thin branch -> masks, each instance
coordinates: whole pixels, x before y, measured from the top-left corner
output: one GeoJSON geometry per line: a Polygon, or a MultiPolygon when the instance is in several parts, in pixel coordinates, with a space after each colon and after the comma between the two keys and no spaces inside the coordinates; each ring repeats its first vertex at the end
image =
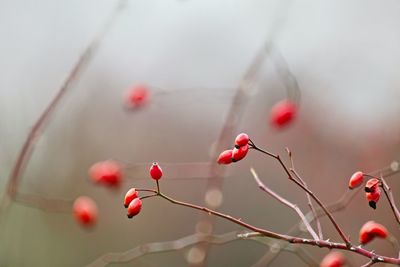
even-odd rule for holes
{"type": "MultiPolygon", "coordinates": [[[[321,224],[319,218],[318,218],[313,204],[312,203],[310,194],[306,192],[307,202],[308,200],[308,205],[312,213],[312,214],[316,221],[318,232],[319,238],[322,239],[323,239],[323,234],[321,224]]],[[[291,166],[290,170],[299,181],[308,189],[308,187],[304,180],[298,173],[295,169],[293,160],[292,153],[289,149],[290,148],[286,148],[288,155],[290,160],[291,166]]]]}
{"type": "Polygon", "coordinates": [[[360,267],[367,267],[371,266],[376,263],[374,260],[370,260],[370,261],[360,267]]]}
{"type": "Polygon", "coordinates": [[[253,168],[251,168],[250,171],[252,173],[253,177],[261,190],[267,193],[280,202],[285,205],[292,209],[298,214],[305,226],[308,231],[313,238],[313,239],[318,240],[320,239],[307,220],[303,213],[298,206],[290,202],[289,201],[278,194],[265,185],[259,178],[257,174],[253,168]]]}
{"type": "Polygon", "coordinates": [[[395,203],[395,202],[391,188],[388,185],[384,178],[381,175],[380,179],[382,182],[382,187],[385,194],[387,198],[391,208],[395,217],[397,222],[400,224],[400,213],[395,203]]]}
{"type": "Polygon", "coordinates": [[[58,91],[54,97],[32,127],[18,155],[14,166],[10,174],[6,187],[6,191],[1,203],[1,209],[3,209],[9,204],[9,200],[13,200],[15,199],[17,187],[22,175],[34,149],[36,143],[41,134],[49,121],[50,118],[53,113],[65,94],[70,90],[78,79],[80,75],[88,64],[94,53],[97,49],[100,43],[114,22],[125,3],[126,0],[120,0],[101,30],[82,53],[58,91]]]}
{"type": "Polygon", "coordinates": [[[276,155],[272,153],[262,149],[258,147],[250,140],[250,147],[277,160],[280,164],[288,176],[288,178],[301,188],[311,196],[322,209],[324,211],[339,234],[348,247],[352,246],[351,245],[349,238],[345,235],[343,231],[334,218],[317,196],[302,184],[293,177],[293,176],[287,167],[281,159],[279,155],[276,155]]]}

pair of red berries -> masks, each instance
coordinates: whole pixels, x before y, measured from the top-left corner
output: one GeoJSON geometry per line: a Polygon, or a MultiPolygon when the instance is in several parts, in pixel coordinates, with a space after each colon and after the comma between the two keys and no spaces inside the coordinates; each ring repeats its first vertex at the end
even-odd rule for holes
{"type": "MultiPolygon", "coordinates": [[[[142,200],[139,198],[138,193],[135,188],[130,188],[127,192],[124,199],[124,207],[127,208],[127,214],[128,218],[131,218],[135,216],[140,213],[142,206],[142,200]]],[[[149,172],[151,178],[157,181],[162,178],[163,172],[161,168],[157,162],[154,162],[151,166],[149,172]]]]}
{"type": "MultiPolygon", "coordinates": [[[[376,209],[376,204],[380,198],[381,194],[381,190],[379,186],[380,185],[380,181],[376,178],[372,178],[367,181],[367,182],[365,186],[366,197],[371,208],[376,209]]],[[[359,171],[354,173],[351,177],[349,181],[349,189],[353,189],[363,184],[364,179],[364,175],[363,172],[359,171]]]]}
{"type": "Polygon", "coordinates": [[[233,162],[236,162],[243,159],[247,154],[249,149],[249,144],[248,146],[249,139],[248,135],[244,133],[240,133],[235,139],[235,145],[233,149],[226,150],[221,153],[216,161],[220,164],[229,164],[233,162]]]}

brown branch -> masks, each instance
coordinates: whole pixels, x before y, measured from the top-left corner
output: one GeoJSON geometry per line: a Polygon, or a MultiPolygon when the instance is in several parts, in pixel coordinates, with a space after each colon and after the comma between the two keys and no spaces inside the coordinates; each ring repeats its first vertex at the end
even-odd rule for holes
{"type": "Polygon", "coordinates": [[[253,177],[261,190],[267,193],[280,202],[285,205],[292,209],[298,214],[306,228],[310,234],[313,238],[313,239],[318,240],[320,239],[307,220],[303,213],[298,206],[290,202],[286,199],[282,197],[278,194],[266,186],[259,178],[257,174],[253,168],[251,168],[250,171],[252,173],[253,177]]]}
{"type": "Polygon", "coordinates": [[[285,164],[282,160],[279,155],[276,155],[272,153],[262,149],[258,147],[250,140],[250,147],[277,160],[280,164],[288,176],[288,178],[301,188],[311,196],[322,209],[328,217],[341,237],[348,247],[352,247],[350,241],[336,221],[332,215],[327,209],[325,206],[316,195],[307,188],[301,183],[295,179],[285,164]]]}
{"type": "Polygon", "coordinates": [[[5,194],[1,202],[1,209],[5,208],[8,205],[9,201],[15,199],[17,187],[26,166],[31,156],[36,143],[41,134],[49,121],[57,106],[64,96],[73,86],[78,79],[80,75],[88,64],[94,53],[98,47],[100,42],[108,31],[127,0],[120,0],[109,18],[104,25],[101,30],[82,53],[58,91],[54,97],[37,120],[31,129],[18,155],[15,163],[8,180],[5,194]]]}
{"type": "Polygon", "coordinates": [[[365,264],[364,264],[360,267],[367,267],[371,266],[376,263],[374,260],[371,260],[365,264]]]}
{"type": "Polygon", "coordinates": [[[391,208],[395,217],[396,221],[400,224],[400,213],[395,203],[395,202],[391,188],[388,185],[384,178],[381,175],[380,179],[382,183],[382,187],[391,208]]]}

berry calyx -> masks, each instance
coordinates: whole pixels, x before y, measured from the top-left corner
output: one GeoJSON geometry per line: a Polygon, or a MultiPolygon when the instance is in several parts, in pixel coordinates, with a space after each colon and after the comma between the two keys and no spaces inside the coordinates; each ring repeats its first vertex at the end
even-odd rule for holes
{"type": "Polygon", "coordinates": [[[365,189],[366,192],[373,192],[378,188],[379,184],[379,180],[375,178],[371,178],[373,179],[369,179],[366,184],[365,189]]]}
{"type": "Polygon", "coordinates": [[[138,198],[134,198],[130,203],[127,209],[127,217],[130,218],[131,218],[137,215],[141,210],[142,205],[142,201],[138,198]]]}
{"type": "Polygon", "coordinates": [[[137,108],[144,105],[148,102],[149,96],[150,95],[148,86],[143,85],[136,85],[129,90],[126,95],[126,102],[128,107],[131,108],[137,108]]]}
{"type": "Polygon", "coordinates": [[[297,108],[295,104],[289,100],[282,100],[274,105],[272,108],[270,115],[270,123],[277,128],[282,128],[290,123],[295,117],[297,112],[297,108]]]}
{"type": "Polygon", "coordinates": [[[336,251],[332,251],[334,252],[331,252],[324,257],[320,264],[320,267],[340,267],[344,265],[345,259],[342,253],[336,251]]]}
{"type": "Polygon", "coordinates": [[[361,227],[359,235],[359,239],[361,244],[366,244],[373,240],[376,237],[381,238],[385,238],[388,236],[388,232],[386,228],[382,225],[373,221],[368,221],[361,227]]]}
{"type": "Polygon", "coordinates": [[[85,227],[89,227],[93,226],[97,222],[98,212],[97,206],[95,202],[90,198],[86,196],[80,196],[74,201],[73,208],[73,213],[76,220],[79,224],[85,227]]]}
{"type": "Polygon", "coordinates": [[[349,189],[353,189],[359,186],[363,183],[364,177],[364,176],[363,172],[359,171],[356,171],[351,177],[349,181],[349,189]]]}
{"type": "Polygon", "coordinates": [[[89,170],[89,175],[93,182],[106,185],[109,186],[117,186],[121,183],[122,177],[122,173],[120,164],[114,161],[110,160],[105,160],[107,161],[98,162],[92,165],[90,169],[89,170]]]}
{"type": "Polygon", "coordinates": [[[237,136],[235,139],[235,147],[238,148],[243,146],[248,145],[249,140],[249,136],[245,133],[242,133],[238,135],[237,136]]]}
{"type": "Polygon", "coordinates": [[[152,179],[157,180],[158,180],[162,177],[163,173],[161,168],[158,164],[157,162],[154,162],[150,168],[149,172],[152,179]]]}
{"type": "Polygon", "coordinates": [[[124,207],[127,208],[128,208],[129,205],[131,201],[137,198],[138,198],[138,193],[135,188],[132,188],[128,190],[125,196],[124,201],[124,207]]]}
{"type": "Polygon", "coordinates": [[[381,195],[381,190],[378,186],[374,191],[370,192],[366,192],[366,197],[368,201],[370,207],[374,209],[376,209],[376,204],[379,200],[381,195]]]}
{"type": "Polygon", "coordinates": [[[217,161],[218,164],[228,164],[232,163],[232,154],[233,150],[231,148],[230,150],[226,150],[221,153],[218,158],[217,161]]]}
{"type": "Polygon", "coordinates": [[[232,154],[232,162],[236,162],[242,159],[247,155],[249,148],[249,146],[248,145],[244,145],[239,148],[234,147],[232,154]]]}

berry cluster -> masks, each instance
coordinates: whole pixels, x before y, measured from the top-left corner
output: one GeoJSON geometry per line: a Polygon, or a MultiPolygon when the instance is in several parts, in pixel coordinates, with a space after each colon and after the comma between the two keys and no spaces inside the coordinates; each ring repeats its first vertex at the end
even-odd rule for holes
{"type": "Polygon", "coordinates": [[[233,149],[226,150],[221,153],[216,161],[220,164],[228,164],[242,160],[247,154],[249,149],[249,138],[247,134],[246,133],[242,133],[237,136],[235,140],[235,144],[233,149]]]}
{"type": "MultiPolygon", "coordinates": [[[[366,182],[365,189],[365,195],[370,207],[371,207],[376,210],[376,205],[379,199],[380,199],[381,193],[380,184],[381,186],[380,180],[376,178],[371,178],[366,182]]],[[[351,177],[349,181],[349,189],[353,189],[363,184],[364,180],[364,173],[360,171],[356,171],[351,177]]]]}

